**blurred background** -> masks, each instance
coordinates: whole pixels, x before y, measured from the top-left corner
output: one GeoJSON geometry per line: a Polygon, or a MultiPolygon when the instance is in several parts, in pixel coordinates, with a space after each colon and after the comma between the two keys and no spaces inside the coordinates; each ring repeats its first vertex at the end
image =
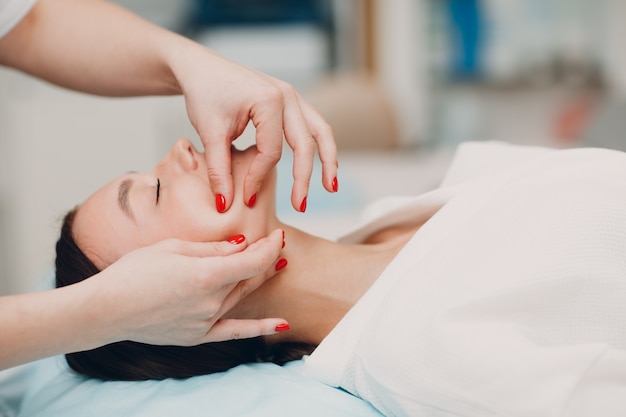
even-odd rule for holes
{"type": "MultiPolygon", "coordinates": [[[[365,204],[384,195],[424,192],[437,186],[459,142],[492,140],[553,147],[597,146],[626,149],[626,2],[619,0],[145,0],[116,1],[149,20],[194,39],[229,58],[292,83],[333,127],[340,153],[340,193],[329,196],[319,185],[319,165],[313,179],[307,214],[294,213],[289,204],[291,155],[288,151],[279,165],[278,208],[280,217],[311,232],[334,239],[354,225],[356,212],[365,204]]],[[[61,89],[0,67],[0,295],[26,291],[52,267],[60,218],[102,184],[126,171],[150,169],[181,135],[200,143],[188,122],[181,97],[121,99],[97,98],[61,89]]],[[[253,142],[254,130],[248,129],[237,143],[244,147],[253,142]]]]}

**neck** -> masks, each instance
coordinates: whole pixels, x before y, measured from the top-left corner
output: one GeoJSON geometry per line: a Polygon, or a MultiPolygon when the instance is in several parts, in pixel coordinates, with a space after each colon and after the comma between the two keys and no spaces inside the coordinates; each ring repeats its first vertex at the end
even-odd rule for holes
{"type": "Polygon", "coordinates": [[[291,331],[269,337],[267,342],[301,342],[318,344],[369,288],[405,243],[412,233],[362,244],[343,244],[316,237],[289,226],[282,224],[277,220],[271,227],[285,230],[285,245],[282,256],[288,260],[288,266],[239,303],[230,313],[229,317],[246,318],[277,317],[286,319],[290,323],[291,331]]]}

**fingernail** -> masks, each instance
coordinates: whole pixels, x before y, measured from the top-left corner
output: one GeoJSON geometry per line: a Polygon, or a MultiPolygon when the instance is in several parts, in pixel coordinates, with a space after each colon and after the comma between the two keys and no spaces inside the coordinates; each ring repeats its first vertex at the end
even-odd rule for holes
{"type": "Polygon", "coordinates": [[[278,271],[279,271],[286,267],[288,263],[286,259],[284,258],[282,258],[278,260],[275,266],[275,270],[278,271]]]}
{"type": "Polygon", "coordinates": [[[251,208],[255,205],[257,196],[255,192],[250,198],[248,202],[248,206],[251,208]]]}
{"type": "Polygon", "coordinates": [[[275,327],[275,331],[278,332],[284,332],[290,330],[290,328],[289,324],[285,323],[281,324],[280,324],[275,327]]]}
{"type": "Polygon", "coordinates": [[[222,213],[226,211],[226,202],[225,197],[221,194],[216,194],[215,199],[216,207],[218,212],[222,213]]]}
{"type": "Polygon", "coordinates": [[[227,240],[232,244],[240,244],[244,242],[245,241],[245,237],[243,234],[239,234],[239,235],[234,236],[227,240]]]}
{"type": "Polygon", "coordinates": [[[306,211],[307,203],[307,196],[306,198],[305,196],[300,205],[300,212],[304,212],[303,213],[306,211]]]}
{"type": "Polygon", "coordinates": [[[332,182],[332,188],[333,192],[337,192],[338,190],[338,180],[335,176],[332,182]]]}

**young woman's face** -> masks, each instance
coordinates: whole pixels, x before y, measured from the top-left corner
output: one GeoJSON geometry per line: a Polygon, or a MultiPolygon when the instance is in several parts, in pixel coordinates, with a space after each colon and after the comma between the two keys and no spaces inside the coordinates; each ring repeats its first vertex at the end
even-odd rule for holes
{"type": "Polygon", "coordinates": [[[196,150],[188,139],[179,139],[170,151],[152,171],[145,173],[129,173],[118,178],[101,188],[86,200],[79,208],[74,221],[73,232],[77,244],[97,267],[102,269],[114,262],[124,254],[137,248],[147,246],[167,238],[176,238],[191,241],[213,241],[224,240],[241,233],[251,242],[268,233],[268,222],[274,215],[274,200],[275,174],[269,175],[258,194],[253,210],[243,203],[243,181],[255,154],[254,149],[239,151],[233,149],[232,168],[235,198],[230,209],[225,213],[218,213],[215,207],[215,196],[210,187],[204,155],[196,150]]]}

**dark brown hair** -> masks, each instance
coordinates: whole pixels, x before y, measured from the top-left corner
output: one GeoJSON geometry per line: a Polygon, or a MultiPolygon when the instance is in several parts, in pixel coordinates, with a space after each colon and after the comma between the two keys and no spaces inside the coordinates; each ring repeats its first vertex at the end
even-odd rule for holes
{"type": "MultiPolygon", "coordinates": [[[[240,364],[254,362],[273,362],[281,365],[291,360],[300,359],[303,355],[311,353],[315,346],[306,344],[293,343],[277,344],[268,349],[263,338],[255,338],[203,344],[190,347],[152,345],[129,341],[117,342],[94,349],[65,355],[68,364],[74,371],[89,376],[106,380],[138,380],[176,378],[182,378],[225,371],[240,364]]],[[[60,236],[56,244],[56,286],[61,287],[73,284],[88,278],[100,272],[79,247],[74,239],[72,229],[77,208],[66,214],[63,220],[60,236]]]]}

